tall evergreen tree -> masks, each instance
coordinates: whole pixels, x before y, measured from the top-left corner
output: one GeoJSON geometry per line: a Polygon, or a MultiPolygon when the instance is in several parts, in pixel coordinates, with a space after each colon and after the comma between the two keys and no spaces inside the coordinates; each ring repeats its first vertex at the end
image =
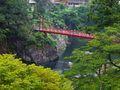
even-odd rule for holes
{"type": "Polygon", "coordinates": [[[116,23],[120,21],[120,6],[119,2],[118,4],[119,0],[92,0],[90,8],[90,12],[87,14],[88,18],[90,17],[95,23],[95,25],[93,26],[91,26],[87,28],[85,28],[86,30],[86,32],[93,31],[91,32],[98,31],[99,31],[104,28],[104,27],[114,25],[112,24],[116,23]]]}

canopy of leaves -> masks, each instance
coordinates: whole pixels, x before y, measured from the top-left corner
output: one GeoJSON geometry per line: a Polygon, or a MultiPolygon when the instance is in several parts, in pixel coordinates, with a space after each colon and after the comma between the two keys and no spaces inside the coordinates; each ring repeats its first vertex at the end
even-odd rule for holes
{"type": "MultiPolygon", "coordinates": [[[[22,49],[26,49],[28,45],[32,44],[41,45],[45,42],[47,42],[48,44],[48,42],[52,40],[50,40],[46,38],[45,39],[45,34],[43,33],[37,32],[39,33],[33,34],[33,30],[32,30],[35,25],[39,22],[39,19],[36,20],[36,19],[32,21],[31,18],[33,16],[28,15],[33,12],[30,11],[32,10],[29,10],[30,6],[28,2],[28,0],[0,0],[0,26],[1,24],[0,29],[0,36],[1,46],[3,46],[2,42],[3,43],[5,43],[5,47],[3,48],[9,48],[5,50],[4,49],[4,53],[9,52],[16,52],[19,48],[19,50],[22,49]],[[31,24],[31,28],[30,26],[31,24]],[[29,11],[29,14],[28,13],[29,11]]],[[[39,13],[37,12],[37,8],[35,7],[36,12],[34,13],[38,13],[36,14],[33,13],[34,18],[39,18],[38,14],[41,13],[39,11],[39,13]]],[[[47,4],[47,0],[46,2],[39,0],[37,0],[37,2],[41,2],[43,3],[41,7],[42,7],[44,3],[47,4]]],[[[39,6],[38,8],[40,8],[39,6]]]]}
{"type": "Polygon", "coordinates": [[[67,77],[71,80],[73,80],[73,84],[75,88],[76,86],[76,90],[80,89],[84,90],[85,89],[93,90],[100,89],[100,85],[103,84],[105,89],[112,89],[114,86],[114,89],[116,89],[120,88],[119,84],[117,82],[114,78],[118,78],[120,73],[120,71],[119,73],[120,67],[119,63],[120,63],[119,57],[120,51],[120,44],[115,42],[110,42],[113,41],[118,41],[119,39],[120,29],[120,25],[118,24],[114,24],[113,27],[105,27],[106,33],[100,34],[102,33],[96,33],[95,36],[96,38],[92,40],[87,43],[87,46],[84,47],[85,50],[89,50],[94,49],[94,52],[91,53],[87,51],[80,51],[79,49],[75,49],[74,53],[73,51],[73,56],[67,57],[67,59],[72,59],[74,63],[71,69],[67,71],[66,72],[66,77],[67,77]],[[113,81],[112,82],[112,83],[109,82],[113,81]]]}
{"type": "Polygon", "coordinates": [[[53,5],[49,11],[48,9],[45,15],[46,18],[48,22],[52,25],[57,28],[63,28],[72,30],[76,29],[74,30],[83,30],[84,25],[85,26],[89,26],[93,24],[91,21],[92,20],[88,20],[86,14],[89,10],[90,4],[86,4],[82,5],[79,7],[68,8],[64,5],[66,4],[61,4],[58,6],[54,5],[54,7],[53,5]]]}
{"type": "Polygon", "coordinates": [[[47,7],[50,2],[50,0],[33,0],[36,1],[37,10],[37,14],[40,15],[44,15],[46,7],[46,5],[47,7]]]}
{"type": "Polygon", "coordinates": [[[43,68],[43,66],[35,66],[34,64],[30,65],[26,66],[28,65],[21,63],[23,62],[19,60],[21,59],[15,59],[15,55],[7,54],[2,54],[4,55],[0,55],[0,90],[9,90],[7,89],[12,90],[73,90],[73,89],[70,85],[71,82],[62,75],[60,75],[60,72],[53,71],[49,68],[43,68]]]}
{"type": "Polygon", "coordinates": [[[95,22],[95,26],[93,26],[86,28],[86,32],[88,32],[92,30],[92,32],[97,31],[101,31],[99,30],[104,29],[104,27],[113,25],[113,24],[118,22],[119,20],[120,22],[120,6],[119,2],[118,4],[119,0],[92,0],[89,13],[87,13],[88,18],[90,17],[95,22]]]}
{"type": "Polygon", "coordinates": [[[102,67],[102,65],[107,63],[107,60],[104,59],[105,56],[104,53],[102,54],[97,51],[96,51],[92,53],[85,51],[80,51],[79,49],[75,49],[75,52],[74,50],[73,56],[68,57],[67,59],[72,59],[74,60],[74,64],[73,64],[71,69],[65,72],[67,74],[65,74],[67,78],[70,78],[68,79],[73,80],[73,86],[74,86],[76,90],[82,89],[82,90],[86,89],[93,90],[93,89],[95,90],[100,88],[100,84],[95,76],[98,76],[99,78],[99,72],[98,72],[102,67]]]}
{"type": "Polygon", "coordinates": [[[28,17],[28,0],[0,0],[0,41],[1,41],[5,40],[3,39],[6,38],[7,45],[12,52],[11,48],[12,50],[14,46],[15,48],[15,43],[20,40],[22,41],[23,40],[27,40],[27,39],[29,35],[30,29],[29,21],[27,15],[28,17]]]}

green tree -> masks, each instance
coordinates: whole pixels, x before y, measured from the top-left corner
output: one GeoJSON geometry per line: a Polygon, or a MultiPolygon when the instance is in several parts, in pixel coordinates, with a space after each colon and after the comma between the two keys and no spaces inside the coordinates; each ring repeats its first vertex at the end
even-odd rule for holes
{"type": "Polygon", "coordinates": [[[15,59],[15,55],[7,54],[2,54],[4,55],[0,55],[0,90],[9,90],[7,89],[12,90],[73,90],[73,89],[70,85],[71,82],[62,75],[60,75],[60,72],[53,71],[49,68],[45,68],[42,66],[35,66],[34,64],[30,65],[26,66],[28,65],[21,63],[23,62],[19,60],[21,59],[15,59]]]}
{"type": "Polygon", "coordinates": [[[86,15],[90,10],[90,3],[85,3],[87,4],[83,4],[79,7],[75,9],[77,14],[78,14],[77,17],[76,21],[77,20],[78,20],[78,24],[77,22],[76,25],[78,29],[79,30],[80,30],[84,31],[84,27],[87,26],[89,26],[94,25],[94,24],[91,19],[88,19],[86,15]]]}
{"type": "Polygon", "coordinates": [[[0,0],[0,26],[1,24],[0,29],[0,41],[1,39],[3,42],[3,38],[6,38],[6,40],[8,44],[7,44],[11,51],[13,51],[10,49],[15,49],[15,45],[17,41],[22,40],[26,40],[28,36],[30,31],[28,30],[30,30],[28,18],[27,15],[28,17],[28,1],[26,0],[0,0]]]}
{"type": "Polygon", "coordinates": [[[44,15],[45,13],[46,6],[47,6],[50,0],[33,0],[37,2],[36,5],[37,3],[37,9],[38,15],[44,15]]]}
{"type": "Polygon", "coordinates": [[[73,8],[68,9],[64,4],[61,4],[58,6],[55,5],[51,7],[51,9],[47,11],[47,13],[45,15],[47,21],[52,25],[57,28],[63,28],[72,30],[76,29],[74,30],[79,30],[83,31],[85,29],[82,27],[87,26],[93,25],[93,22],[89,19],[88,21],[86,14],[89,10],[90,6],[90,3],[87,4],[84,4],[79,7],[73,8]]]}
{"type": "Polygon", "coordinates": [[[97,38],[93,40],[92,40],[87,43],[87,46],[84,47],[85,50],[87,50],[87,51],[81,51],[78,49],[77,49],[73,52],[73,56],[68,57],[67,59],[71,59],[74,60],[74,63],[71,69],[66,72],[66,77],[67,77],[71,80],[73,80],[73,84],[75,88],[76,86],[76,90],[82,89],[82,90],[86,89],[91,90],[96,90],[101,88],[101,90],[106,89],[112,90],[114,86],[114,89],[119,89],[120,87],[118,83],[116,83],[120,81],[119,80],[117,81],[114,79],[112,78],[118,78],[119,76],[120,64],[119,66],[120,61],[119,58],[120,49],[120,45],[119,43],[115,43],[118,41],[116,35],[119,36],[120,32],[120,28],[119,24],[114,24],[113,27],[105,27],[106,33],[100,34],[101,33],[96,33],[95,37],[97,38]],[[95,51],[91,53],[89,51],[88,53],[88,50],[90,51],[92,49],[95,51]],[[117,41],[115,42],[110,42],[112,41],[117,41]]]}
{"type": "Polygon", "coordinates": [[[61,10],[62,9],[65,9],[66,7],[66,5],[62,3],[61,2],[59,6],[61,10]]]}
{"type": "Polygon", "coordinates": [[[90,32],[99,31],[102,29],[104,29],[104,27],[113,25],[113,24],[118,22],[119,20],[120,22],[120,6],[119,2],[118,4],[119,0],[92,0],[91,2],[90,11],[87,15],[89,19],[89,16],[95,23],[95,25],[93,26],[91,26],[87,28],[85,28],[86,30],[86,32],[90,32]]]}

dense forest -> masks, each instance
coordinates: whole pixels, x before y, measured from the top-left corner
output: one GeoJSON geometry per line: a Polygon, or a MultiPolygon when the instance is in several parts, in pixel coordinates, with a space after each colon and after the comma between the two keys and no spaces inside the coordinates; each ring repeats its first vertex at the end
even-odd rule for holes
{"type": "Polygon", "coordinates": [[[119,73],[120,68],[119,64],[120,62],[119,58],[120,56],[120,47],[119,43],[111,42],[111,40],[119,40],[120,31],[120,27],[119,23],[120,19],[120,5],[118,4],[118,0],[109,0],[111,1],[106,0],[102,1],[103,0],[92,0],[89,11],[87,14],[88,18],[91,18],[94,23],[94,25],[87,27],[85,27],[85,30],[87,33],[94,32],[96,38],[92,40],[87,43],[87,46],[83,47],[85,51],[80,51],[82,50],[77,49],[73,52],[73,56],[67,57],[67,59],[72,59],[74,63],[71,69],[67,71],[66,72],[66,77],[72,80],[75,90],[100,90],[98,89],[105,90],[112,90],[119,89],[119,77],[120,71],[119,73]],[[92,49],[95,51],[87,54],[86,51],[90,51],[92,49]],[[76,77],[75,79],[75,75],[77,75],[76,77]]]}
{"type": "Polygon", "coordinates": [[[0,58],[0,90],[40,90],[99,90],[119,90],[120,88],[119,82],[120,74],[120,47],[119,42],[111,42],[115,40],[119,41],[120,31],[120,7],[119,0],[93,0],[89,3],[85,3],[77,7],[73,6],[72,8],[68,8],[65,4],[60,3],[59,5],[54,5],[48,0],[34,0],[36,3],[32,6],[34,6],[34,11],[31,11],[31,6],[28,2],[28,0],[0,0],[0,58]],[[64,29],[73,30],[83,31],[87,33],[94,33],[95,39],[88,41],[87,45],[81,48],[85,50],[76,49],[73,51],[73,55],[65,58],[73,61],[71,69],[65,71],[65,75],[60,75],[61,72],[53,71],[49,68],[45,68],[42,66],[35,66],[35,64],[28,65],[22,62],[20,58],[20,53],[23,51],[28,50],[28,46],[33,45],[37,48],[41,47],[45,48],[45,45],[48,44],[56,48],[57,41],[53,38],[61,35],[56,35],[40,32],[34,31],[35,27],[38,27],[39,19],[39,15],[44,15],[45,18],[44,22],[44,26],[64,29]],[[88,52],[90,53],[85,53],[88,52]]]}

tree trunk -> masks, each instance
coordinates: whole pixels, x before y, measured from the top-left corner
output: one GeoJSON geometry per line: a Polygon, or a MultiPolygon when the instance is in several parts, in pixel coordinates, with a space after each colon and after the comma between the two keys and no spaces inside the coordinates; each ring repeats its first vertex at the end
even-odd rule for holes
{"type": "Polygon", "coordinates": [[[101,86],[101,90],[104,90],[104,86],[102,82],[101,86]]]}
{"type": "MultiPolygon", "coordinates": [[[[107,74],[106,73],[106,64],[104,64],[103,67],[103,75],[107,74]]],[[[101,86],[101,90],[104,90],[104,84],[102,82],[101,86]]]]}

